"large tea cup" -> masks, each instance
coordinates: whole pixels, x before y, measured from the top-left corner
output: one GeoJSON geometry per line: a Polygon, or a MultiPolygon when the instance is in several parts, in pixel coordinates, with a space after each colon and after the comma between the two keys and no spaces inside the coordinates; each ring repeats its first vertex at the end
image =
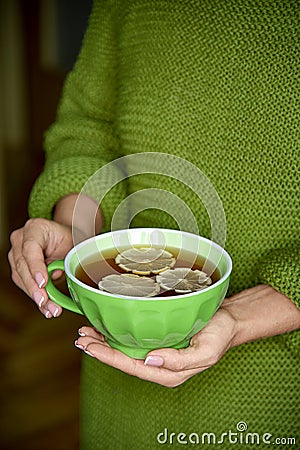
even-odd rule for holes
{"type": "Polygon", "coordinates": [[[64,308],[86,316],[92,325],[103,334],[110,345],[131,357],[144,359],[149,351],[162,347],[181,348],[188,346],[191,337],[201,330],[208,322],[223,302],[228,288],[232,265],[231,259],[227,252],[217,244],[203,237],[186,232],[167,229],[141,228],[133,228],[124,230],[110,232],[91,238],[76,245],[67,255],[65,259],[52,262],[48,265],[49,281],[46,287],[49,298],[64,308]],[[162,297],[133,297],[112,294],[88,285],[80,280],[76,276],[79,266],[92,257],[97,258],[110,251],[121,250],[129,246],[138,247],[151,245],[159,248],[174,249],[192,254],[207,262],[207,267],[214,267],[219,273],[219,279],[215,282],[202,290],[185,294],[162,297]],[[57,289],[51,279],[51,273],[56,270],[61,270],[65,271],[67,283],[71,298],[64,294],[57,289]]]}

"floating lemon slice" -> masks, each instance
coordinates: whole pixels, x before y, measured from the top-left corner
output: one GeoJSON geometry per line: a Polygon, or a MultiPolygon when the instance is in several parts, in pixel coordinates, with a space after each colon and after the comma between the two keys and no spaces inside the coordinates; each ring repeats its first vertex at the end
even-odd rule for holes
{"type": "Polygon", "coordinates": [[[125,271],[130,272],[141,275],[157,274],[166,270],[174,266],[176,260],[174,256],[169,252],[162,249],[155,248],[151,247],[147,248],[132,248],[124,251],[117,255],[115,259],[116,264],[125,271]]]}
{"type": "Polygon", "coordinates": [[[164,290],[173,290],[177,293],[187,293],[201,290],[210,285],[211,285],[212,281],[210,277],[204,272],[199,270],[193,270],[189,268],[177,268],[168,270],[161,274],[156,276],[156,280],[164,290]]]}
{"type": "Polygon", "coordinates": [[[143,277],[137,275],[131,274],[112,274],[103,278],[98,284],[99,289],[114,294],[129,296],[148,297],[152,297],[158,294],[160,290],[160,286],[151,278],[143,277]]]}

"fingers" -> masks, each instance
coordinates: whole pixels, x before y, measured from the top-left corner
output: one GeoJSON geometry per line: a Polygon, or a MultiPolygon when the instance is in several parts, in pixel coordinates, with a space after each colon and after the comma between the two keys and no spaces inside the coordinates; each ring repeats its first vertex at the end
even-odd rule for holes
{"type": "Polygon", "coordinates": [[[79,336],[85,337],[85,336],[96,339],[96,340],[105,341],[103,334],[102,334],[93,327],[82,326],[78,331],[79,336]]]}
{"type": "MultiPolygon", "coordinates": [[[[79,331],[80,337],[75,341],[75,345],[89,355],[96,358],[102,362],[118,369],[130,375],[168,387],[174,387],[181,384],[200,371],[197,367],[190,370],[175,371],[167,367],[167,363],[164,363],[162,367],[150,365],[145,365],[145,361],[131,358],[119,351],[110,347],[105,340],[102,334],[97,332],[94,328],[88,327],[82,327],[79,331]]],[[[167,353],[179,352],[177,350],[169,349],[164,349],[166,361],[168,360],[167,353]]],[[[170,360],[172,357],[170,354],[170,360]]]]}
{"type": "Polygon", "coordinates": [[[29,271],[30,271],[31,276],[35,281],[39,288],[43,287],[47,284],[48,276],[44,253],[48,245],[49,241],[48,235],[49,233],[42,224],[42,221],[28,221],[24,227],[23,236],[23,240],[21,248],[22,256],[25,260],[29,271]]]}
{"type": "MultiPolygon", "coordinates": [[[[169,348],[165,348],[153,351],[148,354],[145,363],[147,366],[163,367],[176,372],[198,368],[199,359],[199,355],[197,351],[198,345],[194,344],[193,346],[178,350],[169,348]]],[[[86,337],[86,340],[79,340],[82,344],[94,342],[103,342],[107,345],[104,336],[92,327],[83,327],[79,329],[78,334],[82,337],[86,337]]]]}
{"type": "Polygon", "coordinates": [[[56,317],[61,314],[62,308],[49,300],[45,288],[48,279],[48,275],[44,257],[44,250],[47,245],[47,233],[45,232],[44,221],[38,219],[28,221],[23,228],[14,231],[11,235],[11,249],[8,255],[9,262],[11,267],[13,281],[19,287],[30,297],[32,298],[46,318],[56,317]]]}
{"type": "Polygon", "coordinates": [[[13,256],[13,252],[11,251],[8,256],[12,271],[12,278],[15,284],[19,287],[28,295],[32,298],[39,308],[42,313],[48,318],[50,313],[45,307],[46,303],[47,296],[42,289],[39,289],[37,283],[33,280],[28,268],[26,261],[23,257],[19,256],[15,258],[13,256]]]}
{"type": "Polygon", "coordinates": [[[82,327],[79,331],[80,338],[75,342],[75,345],[100,361],[118,369],[128,374],[169,387],[174,387],[180,385],[193,376],[207,369],[218,362],[228,348],[226,333],[220,331],[220,324],[224,323],[223,316],[221,318],[211,322],[211,324],[195,335],[191,340],[189,347],[179,350],[168,348],[157,349],[148,353],[145,361],[137,360],[129,357],[117,350],[110,347],[105,340],[102,334],[97,332],[94,328],[88,327],[82,327]]]}
{"type": "Polygon", "coordinates": [[[31,220],[26,223],[24,227],[12,232],[10,237],[11,245],[11,249],[9,253],[9,260],[12,270],[12,275],[13,279],[27,294],[31,296],[32,290],[36,285],[40,289],[46,285],[48,277],[47,270],[44,258],[44,249],[46,246],[46,238],[40,228],[40,224],[31,220]]]}
{"type": "Polygon", "coordinates": [[[38,307],[41,313],[48,319],[54,317],[58,317],[62,312],[62,308],[51,301],[48,297],[46,290],[43,288],[32,278],[25,260],[20,264],[19,273],[15,267],[14,260],[12,256],[12,252],[9,253],[9,259],[12,271],[12,278],[15,284],[31,297],[38,307]],[[22,282],[26,279],[26,283],[22,282]]]}

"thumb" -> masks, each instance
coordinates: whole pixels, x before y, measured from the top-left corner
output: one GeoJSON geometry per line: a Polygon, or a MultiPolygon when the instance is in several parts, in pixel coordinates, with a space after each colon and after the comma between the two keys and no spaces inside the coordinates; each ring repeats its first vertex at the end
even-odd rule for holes
{"type": "Polygon", "coordinates": [[[148,353],[144,364],[147,366],[151,366],[162,367],[172,371],[178,372],[182,371],[196,368],[199,364],[199,355],[194,347],[189,346],[189,347],[180,350],[169,348],[164,348],[155,350],[148,353]]]}

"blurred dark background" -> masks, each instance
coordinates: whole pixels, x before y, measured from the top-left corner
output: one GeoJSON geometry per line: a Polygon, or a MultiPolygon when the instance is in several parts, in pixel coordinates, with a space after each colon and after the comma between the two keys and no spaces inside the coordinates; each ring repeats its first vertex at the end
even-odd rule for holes
{"type": "Polygon", "coordinates": [[[12,230],[22,226],[27,219],[27,204],[30,190],[44,163],[43,142],[43,133],[54,120],[64,78],[73,65],[81,45],[83,34],[86,28],[92,0],[0,0],[0,270],[0,311],[1,317],[0,340],[1,374],[0,449],[45,450],[49,449],[62,450],[77,449],[79,445],[79,404],[80,352],[73,346],[82,318],[65,311],[61,318],[48,320],[41,315],[33,303],[10,281],[10,271],[7,261],[7,253],[9,249],[9,235],[12,230]]]}

